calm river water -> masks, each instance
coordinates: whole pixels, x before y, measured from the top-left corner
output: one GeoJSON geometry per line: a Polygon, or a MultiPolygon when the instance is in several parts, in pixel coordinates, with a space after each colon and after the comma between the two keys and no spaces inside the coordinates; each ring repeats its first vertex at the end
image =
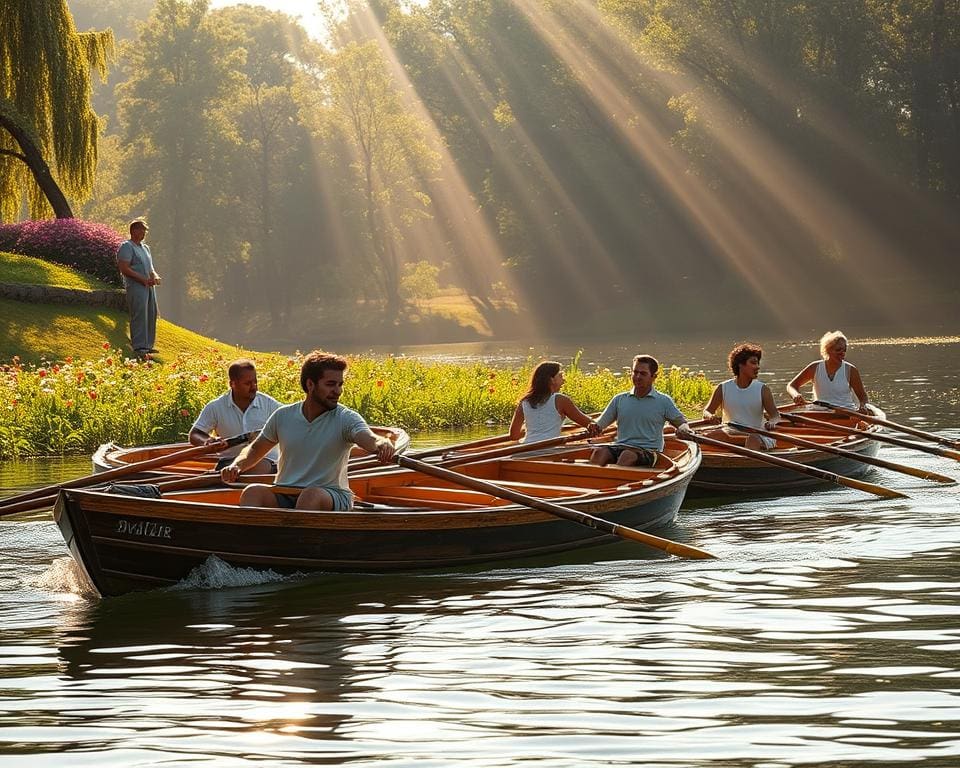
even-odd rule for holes
{"type": "MultiPolygon", "coordinates": [[[[960,490],[878,470],[868,478],[906,492],[909,500],[876,500],[853,490],[831,487],[794,497],[716,499],[686,504],[676,525],[662,533],[713,551],[721,559],[707,562],[652,558],[627,542],[561,559],[474,571],[383,577],[330,576],[288,581],[228,570],[201,574],[207,584],[100,601],[81,595],[61,537],[46,513],[0,521],[0,765],[7,766],[290,766],[309,765],[472,766],[613,766],[960,765],[960,490]]],[[[850,351],[876,401],[893,419],[958,437],[960,339],[854,340],[850,351]]],[[[85,461],[26,463],[0,468],[0,493],[89,471],[85,461]]],[[[816,355],[813,343],[765,343],[764,376],[779,394],[785,379],[816,355]]],[[[727,345],[650,348],[665,364],[683,364],[720,378],[727,345]]],[[[960,463],[900,448],[884,447],[882,457],[960,477],[960,463]]],[[[532,349],[502,347],[407,351],[413,353],[524,359],[532,349]]],[[[627,364],[635,348],[613,344],[584,356],[585,363],[627,364]]],[[[558,345],[546,352],[566,360],[577,348],[558,345]]]]}

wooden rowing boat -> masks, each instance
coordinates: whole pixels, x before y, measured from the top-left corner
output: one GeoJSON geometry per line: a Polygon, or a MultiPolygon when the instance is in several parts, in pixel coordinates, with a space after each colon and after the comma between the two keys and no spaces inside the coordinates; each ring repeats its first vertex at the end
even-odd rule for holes
{"type": "MultiPolygon", "coordinates": [[[[181,443],[123,448],[111,443],[107,443],[100,446],[92,456],[93,469],[96,473],[167,455],[190,447],[190,443],[181,443]]],[[[196,475],[212,470],[217,462],[217,456],[204,456],[163,467],[163,474],[196,475]]],[[[388,438],[392,441],[397,452],[402,453],[409,447],[410,435],[400,427],[371,426],[372,431],[379,436],[388,438]]],[[[351,453],[351,459],[370,457],[369,453],[355,446],[351,453]]]]}
{"type": "MultiPolygon", "coordinates": [[[[238,507],[238,487],[170,493],[159,499],[146,499],[77,488],[60,492],[54,511],[55,519],[72,554],[102,595],[112,595],[175,584],[213,555],[235,566],[290,572],[386,572],[457,567],[546,554],[617,541],[608,533],[410,470],[392,470],[350,478],[359,506],[350,512],[324,512],[238,507]]],[[[589,448],[571,449],[555,456],[482,461],[458,467],[458,472],[640,530],[658,527],[673,521],[701,456],[698,446],[670,439],[661,464],[654,468],[598,467],[587,463],[589,448]]]]}
{"type": "MultiPolygon", "coordinates": [[[[691,485],[690,496],[714,495],[720,493],[777,493],[790,492],[824,484],[823,479],[720,449],[714,446],[704,445],[702,463],[691,485]]],[[[857,429],[863,434],[847,435],[814,426],[794,424],[782,420],[775,430],[826,446],[844,449],[865,457],[876,457],[880,444],[869,437],[881,428],[863,422],[856,418],[814,407],[781,407],[783,412],[800,414],[823,422],[857,429]]],[[[840,456],[821,450],[796,446],[778,439],[775,448],[765,453],[828,472],[852,478],[862,477],[871,469],[869,465],[848,457],[840,456]]],[[[709,434],[702,426],[697,431],[709,434]]]]}

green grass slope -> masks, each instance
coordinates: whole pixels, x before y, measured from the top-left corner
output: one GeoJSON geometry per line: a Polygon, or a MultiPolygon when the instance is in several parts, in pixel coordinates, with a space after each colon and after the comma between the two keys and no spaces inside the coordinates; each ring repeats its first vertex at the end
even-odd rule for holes
{"type": "MultiPolygon", "coordinates": [[[[69,356],[76,359],[95,358],[103,354],[104,344],[131,356],[126,312],[102,307],[74,305],[31,303],[0,298],[0,363],[8,362],[17,355],[23,363],[38,363],[42,360],[60,361],[69,356]]],[[[0,252],[0,283],[34,284],[88,290],[102,289],[110,287],[95,279],[70,269],[31,258],[0,252]]],[[[222,351],[225,356],[236,356],[237,348],[208,338],[161,319],[157,327],[158,359],[171,358],[180,353],[198,353],[213,350],[222,351]]]]}

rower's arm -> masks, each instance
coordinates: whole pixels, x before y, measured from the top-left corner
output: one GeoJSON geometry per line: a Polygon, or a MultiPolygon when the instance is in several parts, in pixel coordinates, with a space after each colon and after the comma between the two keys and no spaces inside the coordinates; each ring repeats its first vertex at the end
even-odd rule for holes
{"type": "Polygon", "coordinates": [[[866,412],[869,399],[858,370],[855,366],[850,365],[849,378],[849,384],[852,390],[860,402],[860,412],[866,412]]]}
{"type": "Polygon", "coordinates": [[[722,397],[722,387],[719,383],[715,388],[708,403],[703,410],[703,418],[708,420],[716,417],[718,411],[722,409],[723,398],[722,397]]]}
{"type": "Polygon", "coordinates": [[[796,375],[786,386],[786,391],[796,404],[800,405],[807,401],[799,390],[799,388],[812,381],[814,377],[815,372],[818,362],[813,362],[796,375]]]}
{"type": "Polygon", "coordinates": [[[354,442],[362,448],[372,454],[375,454],[380,462],[384,463],[388,463],[394,458],[395,450],[393,443],[387,438],[383,437],[379,437],[369,430],[365,430],[356,435],[354,442]]]}

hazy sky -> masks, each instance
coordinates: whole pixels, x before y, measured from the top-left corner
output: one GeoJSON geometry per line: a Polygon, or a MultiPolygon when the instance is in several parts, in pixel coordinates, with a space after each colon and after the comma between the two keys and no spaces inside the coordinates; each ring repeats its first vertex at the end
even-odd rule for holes
{"type": "Polygon", "coordinates": [[[301,23],[310,35],[315,38],[321,38],[322,21],[317,10],[317,4],[311,0],[257,0],[249,2],[239,2],[235,0],[212,0],[210,4],[211,8],[215,8],[233,5],[252,5],[265,7],[272,10],[282,11],[293,17],[300,19],[301,23]]]}

